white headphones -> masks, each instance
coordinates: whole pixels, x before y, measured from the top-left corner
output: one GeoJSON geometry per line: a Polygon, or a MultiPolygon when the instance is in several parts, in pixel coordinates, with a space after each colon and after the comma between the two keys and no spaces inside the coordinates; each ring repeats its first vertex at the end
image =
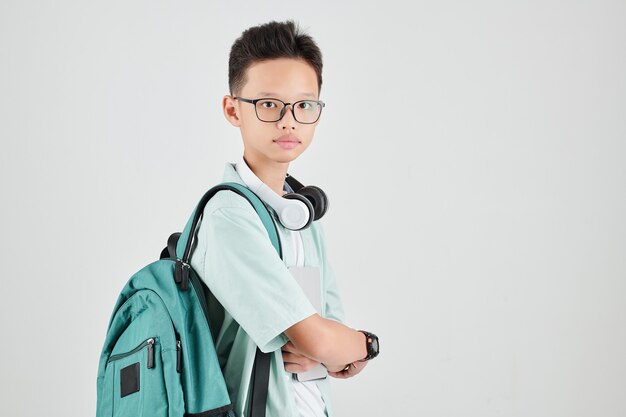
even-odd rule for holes
{"type": "Polygon", "coordinates": [[[287,174],[286,179],[287,183],[293,188],[294,192],[280,196],[273,190],[261,181],[250,168],[242,154],[235,166],[237,172],[247,187],[273,208],[276,212],[282,225],[286,228],[295,231],[307,228],[314,220],[318,220],[326,213],[329,204],[327,196],[319,187],[313,186],[304,186],[293,177],[287,174]]]}

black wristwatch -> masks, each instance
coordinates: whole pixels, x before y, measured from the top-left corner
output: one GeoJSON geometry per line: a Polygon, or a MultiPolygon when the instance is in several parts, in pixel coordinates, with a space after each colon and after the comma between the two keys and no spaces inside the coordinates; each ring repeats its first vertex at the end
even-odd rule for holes
{"type": "Polygon", "coordinates": [[[364,333],[366,337],[366,344],[367,354],[365,358],[357,361],[364,362],[374,358],[379,354],[379,342],[378,338],[375,334],[368,332],[364,330],[357,330],[360,332],[364,333]]]}

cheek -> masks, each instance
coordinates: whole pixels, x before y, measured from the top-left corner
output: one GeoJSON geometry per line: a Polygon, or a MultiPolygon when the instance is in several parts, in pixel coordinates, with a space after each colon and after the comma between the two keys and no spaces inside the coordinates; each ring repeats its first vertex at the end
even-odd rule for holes
{"type": "Polygon", "coordinates": [[[278,136],[275,131],[270,124],[261,122],[257,120],[246,120],[240,127],[241,132],[244,138],[248,138],[252,142],[258,143],[267,142],[271,142],[274,137],[278,136]]]}
{"type": "Polygon", "coordinates": [[[310,145],[313,140],[315,131],[314,127],[310,129],[307,129],[301,136],[302,143],[307,146],[310,145]]]}

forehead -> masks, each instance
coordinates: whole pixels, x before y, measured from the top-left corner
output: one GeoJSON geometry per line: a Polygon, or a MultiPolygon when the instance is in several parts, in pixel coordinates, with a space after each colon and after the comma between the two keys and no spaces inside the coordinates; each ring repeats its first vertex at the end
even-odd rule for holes
{"type": "Polygon", "coordinates": [[[242,90],[242,96],[289,98],[294,97],[311,98],[316,98],[318,90],[317,76],[313,67],[304,60],[287,58],[280,58],[257,62],[253,64],[247,69],[246,82],[242,90]]]}

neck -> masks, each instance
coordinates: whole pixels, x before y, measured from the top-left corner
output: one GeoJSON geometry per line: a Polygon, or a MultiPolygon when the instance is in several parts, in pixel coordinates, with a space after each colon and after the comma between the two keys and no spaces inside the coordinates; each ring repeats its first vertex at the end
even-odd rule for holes
{"type": "Polygon", "coordinates": [[[283,189],[287,171],[289,166],[289,162],[277,162],[262,158],[259,158],[245,151],[243,156],[245,161],[252,171],[260,180],[277,194],[281,197],[285,192],[283,189]]]}

